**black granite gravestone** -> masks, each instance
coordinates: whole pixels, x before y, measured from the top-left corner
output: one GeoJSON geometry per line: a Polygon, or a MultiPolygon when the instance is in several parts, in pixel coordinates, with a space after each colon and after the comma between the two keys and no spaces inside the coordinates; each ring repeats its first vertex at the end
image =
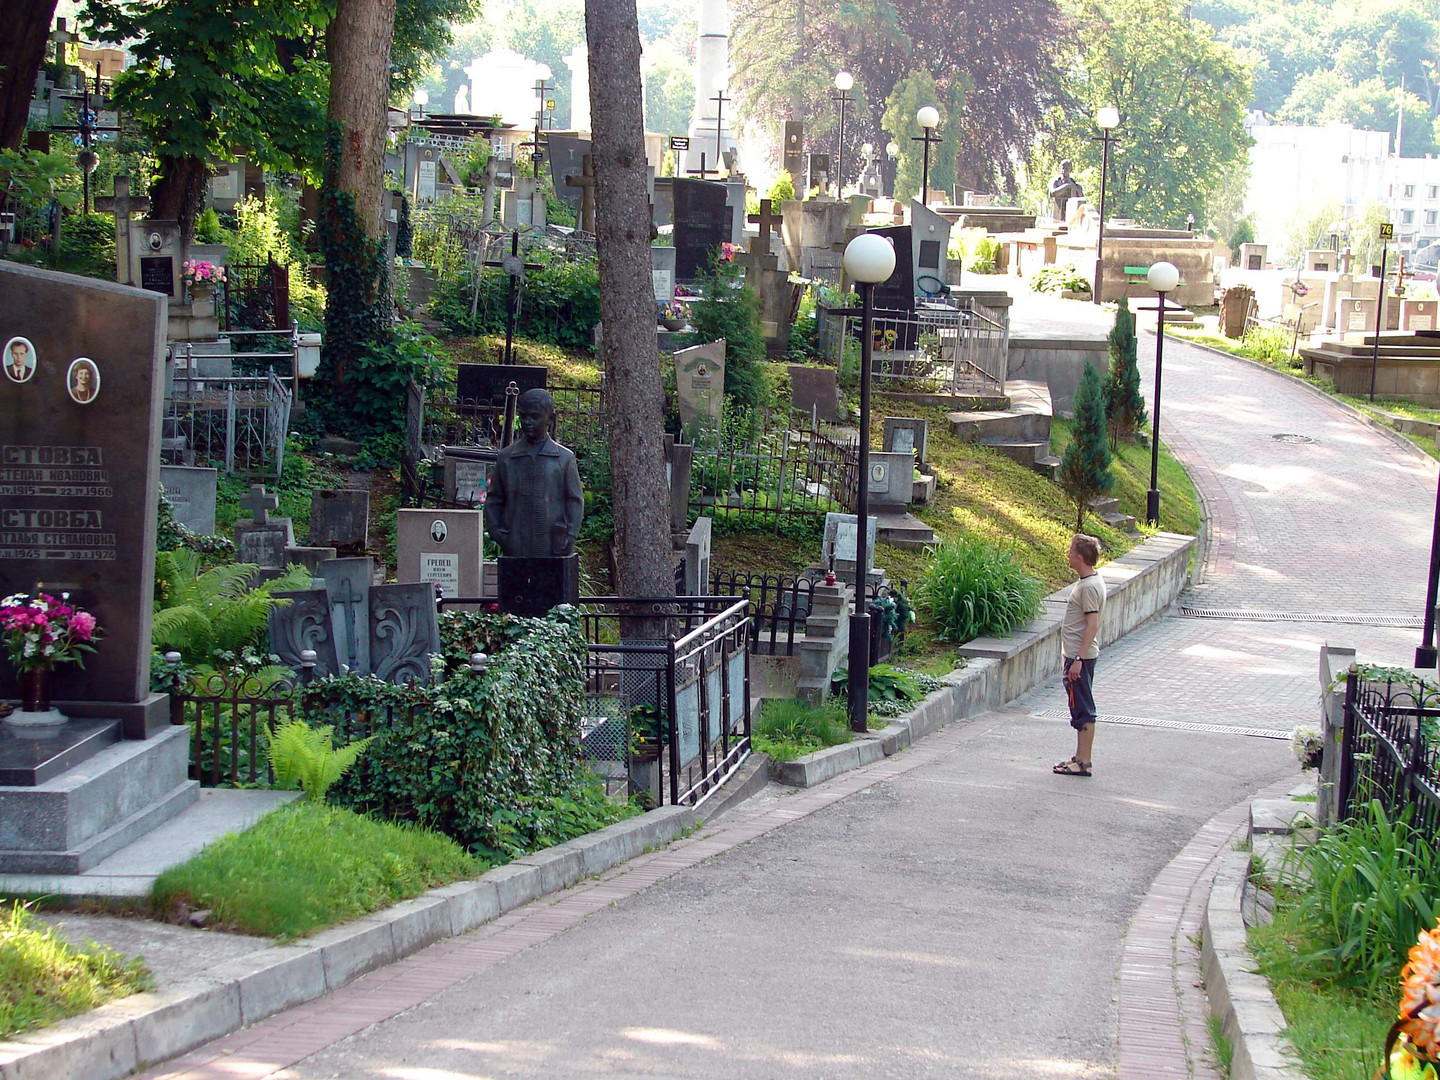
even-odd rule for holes
{"type": "Polygon", "coordinates": [[[723,185],[707,181],[677,178],[673,181],[674,205],[674,224],[673,241],[676,252],[676,281],[693,282],[698,270],[702,269],[711,252],[730,236],[733,215],[727,204],[727,192],[723,185]]]}
{"type": "MultiPolygon", "coordinates": [[[[21,592],[68,593],[72,602],[95,615],[104,636],[83,668],[71,663],[55,669],[53,704],[70,717],[107,717],[121,720],[125,737],[142,738],[169,721],[165,695],[150,694],[150,637],[158,492],[166,301],[157,293],[0,261],[0,337],[23,336],[34,344],[37,363],[33,376],[21,384],[0,378],[0,596],[21,592]],[[81,402],[67,384],[67,371],[79,357],[90,360],[99,373],[98,390],[81,402]]],[[[18,697],[17,675],[9,662],[0,662],[0,699],[18,697]]]]}
{"type": "Polygon", "coordinates": [[[797,181],[804,175],[805,161],[803,149],[803,121],[786,121],[784,125],[783,168],[791,174],[792,181],[797,181]]]}
{"type": "Polygon", "coordinates": [[[582,190],[579,186],[569,186],[566,181],[568,175],[579,176],[583,173],[583,157],[591,152],[591,140],[554,134],[547,137],[550,172],[555,194],[574,207],[580,206],[582,190]]]}
{"type": "Polygon", "coordinates": [[[547,387],[548,368],[540,366],[494,364],[459,364],[457,368],[457,398],[462,404],[504,408],[507,386],[512,382],[516,383],[520,393],[536,388],[543,389],[547,387]]]}
{"type": "MultiPolygon", "coordinates": [[[[915,277],[911,226],[893,226],[869,231],[891,240],[896,252],[895,269],[890,278],[874,287],[873,304],[877,320],[895,320],[884,323],[884,330],[896,332],[896,338],[886,347],[897,350],[912,350],[917,347],[918,326],[913,317],[915,306],[915,277]]],[[[857,334],[859,320],[855,320],[857,334]]]]}
{"type": "Polygon", "coordinates": [[[579,599],[579,555],[563,557],[517,557],[501,556],[498,560],[498,583],[499,605],[504,613],[526,616],[543,616],[556,606],[562,604],[578,605],[579,599]]]}

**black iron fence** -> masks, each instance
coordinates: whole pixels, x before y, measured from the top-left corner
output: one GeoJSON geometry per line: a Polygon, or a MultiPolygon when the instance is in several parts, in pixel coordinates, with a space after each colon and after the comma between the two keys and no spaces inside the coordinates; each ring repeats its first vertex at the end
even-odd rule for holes
{"type": "Polygon", "coordinates": [[[276,263],[272,254],[263,262],[233,262],[226,266],[226,280],[223,290],[223,322],[225,330],[288,330],[291,325],[289,309],[289,266],[276,263]]]}
{"type": "Polygon", "coordinates": [[[1370,682],[1353,670],[1347,676],[1341,758],[1338,779],[1338,803],[1342,817],[1353,816],[1372,800],[1379,800],[1391,818],[1410,812],[1413,825],[1433,836],[1440,828],[1440,717],[1440,698],[1417,682],[1389,680],[1370,682]]]}
{"type": "Polygon", "coordinates": [[[216,673],[170,693],[171,724],[188,724],[192,727],[189,777],[208,787],[239,787],[270,786],[274,780],[268,753],[270,735],[276,727],[293,719],[299,702],[298,682],[287,679],[279,679],[250,674],[222,674],[216,673]]]}
{"type": "Polygon", "coordinates": [[[691,511],[734,523],[743,529],[785,532],[786,522],[803,522],[805,528],[822,521],[826,512],[854,512],[858,467],[858,445],[806,416],[773,411],[736,423],[724,422],[715,435],[696,438],[693,454],[689,506],[691,511]]]}

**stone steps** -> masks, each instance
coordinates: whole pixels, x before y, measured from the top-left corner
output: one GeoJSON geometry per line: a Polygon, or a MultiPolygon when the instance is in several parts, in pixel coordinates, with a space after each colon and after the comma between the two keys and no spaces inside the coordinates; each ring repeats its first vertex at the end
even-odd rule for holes
{"type": "Polygon", "coordinates": [[[1109,526],[1127,532],[1135,532],[1135,518],[1131,515],[1125,514],[1119,511],[1118,499],[1108,496],[1100,496],[1091,500],[1089,504],[1090,510],[1109,526]]]}
{"type": "Polygon", "coordinates": [[[1044,471],[1044,462],[1051,457],[1048,438],[1042,441],[1028,441],[991,439],[987,438],[980,441],[981,445],[990,447],[1010,459],[1028,468],[1044,471]]]}

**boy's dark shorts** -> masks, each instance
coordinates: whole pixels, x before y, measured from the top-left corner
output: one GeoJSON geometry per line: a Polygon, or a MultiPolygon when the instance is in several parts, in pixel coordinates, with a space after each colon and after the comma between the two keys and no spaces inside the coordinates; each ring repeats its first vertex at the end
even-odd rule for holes
{"type": "Polygon", "coordinates": [[[1062,657],[1062,675],[1067,694],[1071,726],[1078,730],[1096,721],[1097,715],[1093,695],[1093,681],[1096,659],[1081,659],[1082,670],[1079,679],[1071,680],[1068,673],[1074,659],[1062,657]]]}

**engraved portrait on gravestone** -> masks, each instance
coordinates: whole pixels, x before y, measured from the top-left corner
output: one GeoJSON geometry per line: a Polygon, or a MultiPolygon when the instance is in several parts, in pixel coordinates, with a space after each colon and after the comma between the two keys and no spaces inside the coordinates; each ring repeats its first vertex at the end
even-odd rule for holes
{"type": "Polygon", "coordinates": [[[93,402],[98,395],[100,387],[100,376],[97,365],[89,358],[81,357],[72,362],[67,372],[67,386],[70,397],[78,404],[87,404],[93,402]]]}
{"type": "Polygon", "coordinates": [[[1061,222],[1065,220],[1067,204],[1070,198],[1079,198],[1084,196],[1084,188],[1071,175],[1072,162],[1063,159],[1060,163],[1061,174],[1051,179],[1049,187],[1049,194],[1052,201],[1052,215],[1055,220],[1061,222]]]}
{"type": "Polygon", "coordinates": [[[34,374],[36,367],[36,354],[33,344],[26,338],[17,336],[9,339],[5,347],[3,356],[5,373],[13,382],[22,383],[28,381],[34,374]]]}
{"type": "Polygon", "coordinates": [[[534,388],[521,395],[517,403],[522,437],[498,452],[484,507],[485,526],[500,546],[503,555],[513,557],[564,557],[573,555],[585,505],[575,455],[549,437],[549,431],[554,415],[554,400],[546,390],[534,388]]]}

